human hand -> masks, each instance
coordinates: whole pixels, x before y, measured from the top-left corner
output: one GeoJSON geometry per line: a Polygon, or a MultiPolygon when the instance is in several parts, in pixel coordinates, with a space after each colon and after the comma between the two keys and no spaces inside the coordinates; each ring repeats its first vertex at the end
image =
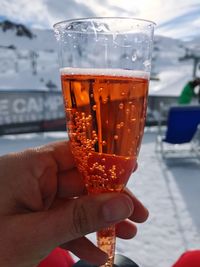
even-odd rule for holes
{"type": "Polygon", "coordinates": [[[0,266],[9,267],[30,267],[37,266],[41,260],[49,254],[55,247],[60,246],[71,251],[79,257],[88,261],[94,264],[103,264],[107,259],[107,255],[90,242],[85,236],[87,234],[109,226],[112,224],[117,224],[116,228],[117,236],[127,239],[133,237],[136,233],[136,225],[130,221],[141,222],[145,221],[148,216],[148,212],[140,202],[127,190],[122,193],[108,193],[95,196],[89,196],[85,194],[85,188],[81,177],[75,166],[73,157],[68,142],[57,142],[45,146],[27,150],[22,152],[10,154],[0,157],[0,240],[0,266]]]}
{"type": "Polygon", "coordinates": [[[200,78],[196,77],[194,80],[194,84],[195,86],[200,85],[200,78]]]}

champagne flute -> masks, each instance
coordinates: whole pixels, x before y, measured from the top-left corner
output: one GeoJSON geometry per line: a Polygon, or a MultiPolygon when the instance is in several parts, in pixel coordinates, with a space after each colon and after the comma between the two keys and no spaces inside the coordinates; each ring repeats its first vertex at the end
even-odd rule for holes
{"type": "MultiPolygon", "coordinates": [[[[96,194],[108,192],[118,192],[122,191],[135,167],[143,134],[146,114],[147,100],[153,40],[154,22],[130,18],[86,18],[60,22],[54,25],[55,36],[58,42],[61,80],[66,117],[66,124],[72,150],[77,166],[83,177],[89,194],[96,194]]],[[[100,230],[97,234],[97,242],[99,247],[109,255],[109,261],[103,266],[108,267],[113,266],[115,249],[115,226],[113,225],[105,229],[100,230]]]]}

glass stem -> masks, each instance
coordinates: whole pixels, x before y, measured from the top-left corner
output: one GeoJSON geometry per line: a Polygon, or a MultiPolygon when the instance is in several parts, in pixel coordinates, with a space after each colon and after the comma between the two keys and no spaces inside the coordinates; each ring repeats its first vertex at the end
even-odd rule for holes
{"type": "Polygon", "coordinates": [[[107,228],[101,230],[97,232],[97,243],[99,248],[108,254],[108,261],[103,265],[100,267],[112,267],[114,263],[115,246],[116,240],[115,227],[114,225],[107,228]]]}

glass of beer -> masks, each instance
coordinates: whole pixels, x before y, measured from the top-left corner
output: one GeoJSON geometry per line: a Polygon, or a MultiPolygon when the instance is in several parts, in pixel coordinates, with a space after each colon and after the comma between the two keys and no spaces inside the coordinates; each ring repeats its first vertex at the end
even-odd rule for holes
{"type": "MultiPolygon", "coordinates": [[[[136,164],[144,129],[146,113],[148,89],[150,74],[153,41],[154,23],[150,21],[130,18],[86,18],[60,22],[54,25],[55,36],[58,42],[60,71],[66,118],[67,129],[73,154],[78,168],[84,179],[88,194],[100,194],[108,192],[119,192],[123,190],[136,164]]],[[[105,229],[100,230],[97,234],[97,242],[99,247],[109,255],[109,260],[104,266],[108,267],[113,266],[115,247],[115,226],[113,225],[105,229]]]]}

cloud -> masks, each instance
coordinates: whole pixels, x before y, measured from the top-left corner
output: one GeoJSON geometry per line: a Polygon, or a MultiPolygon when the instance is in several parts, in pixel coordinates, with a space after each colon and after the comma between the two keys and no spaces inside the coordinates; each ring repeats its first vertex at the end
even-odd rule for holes
{"type": "Polygon", "coordinates": [[[86,0],[88,1],[80,0],[36,0],[30,2],[30,0],[0,0],[0,15],[3,15],[9,19],[18,22],[22,23],[27,24],[34,27],[47,28],[51,27],[55,22],[68,19],[81,17],[104,16],[135,16],[139,10],[136,6],[130,8],[126,5],[124,5],[122,0],[115,1],[111,0],[86,0]]]}
{"type": "Polygon", "coordinates": [[[11,0],[1,0],[0,5],[1,14],[0,15],[3,15],[9,19],[15,21],[15,22],[24,23],[31,25],[35,24],[40,25],[44,27],[48,27],[50,22],[48,13],[43,0],[34,0],[34,1],[33,5],[29,0],[17,0],[19,1],[11,0]]]}
{"type": "Polygon", "coordinates": [[[62,0],[57,1],[53,0],[46,0],[46,7],[53,22],[58,22],[54,20],[60,20],[58,19],[64,20],[73,18],[84,17],[88,17],[95,16],[95,12],[87,5],[83,3],[79,3],[74,0],[62,0]]]}
{"type": "Polygon", "coordinates": [[[61,20],[80,17],[95,16],[95,12],[87,5],[83,3],[79,3],[75,0],[61,0],[57,1],[53,0],[35,0],[31,2],[28,0],[0,0],[0,14],[7,18],[16,22],[27,24],[33,27],[46,28],[51,28],[54,23],[61,20]]]}
{"type": "Polygon", "coordinates": [[[156,33],[157,33],[173,37],[181,37],[188,32],[195,31],[199,32],[199,17],[200,11],[199,4],[199,0],[183,0],[185,1],[177,0],[178,1],[170,0],[141,0],[137,1],[127,0],[59,0],[36,0],[32,1],[28,0],[0,0],[0,18],[3,16],[13,21],[23,23],[30,26],[42,28],[52,28],[53,24],[59,21],[69,19],[81,17],[102,16],[126,16],[143,18],[155,21],[157,24],[156,33]],[[180,33],[177,36],[176,32],[180,33]],[[183,30],[183,23],[185,28],[183,30]]]}
{"type": "Polygon", "coordinates": [[[199,13],[200,15],[200,4],[196,5],[197,4],[189,6],[185,9],[180,10],[178,14],[174,17],[171,19],[169,19],[159,25],[158,30],[159,33],[183,39],[189,39],[193,36],[196,35],[200,35],[200,29],[199,25],[200,19],[199,13]]]}
{"type": "MultiPolygon", "coordinates": [[[[119,1],[113,0],[89,0],[89,5],[92,6],[93,9],[98,16],[133,16],[137,14],[138,10],[138,9],[135,5],[135,8],[130,8],[122,2],[122,0],[117,0],[119,1]]],[[[83,2],[83,0],[79,0],[79,2],[83,2]]],[[[124,1],[126,0],[123,0],[124,1]]]]}

